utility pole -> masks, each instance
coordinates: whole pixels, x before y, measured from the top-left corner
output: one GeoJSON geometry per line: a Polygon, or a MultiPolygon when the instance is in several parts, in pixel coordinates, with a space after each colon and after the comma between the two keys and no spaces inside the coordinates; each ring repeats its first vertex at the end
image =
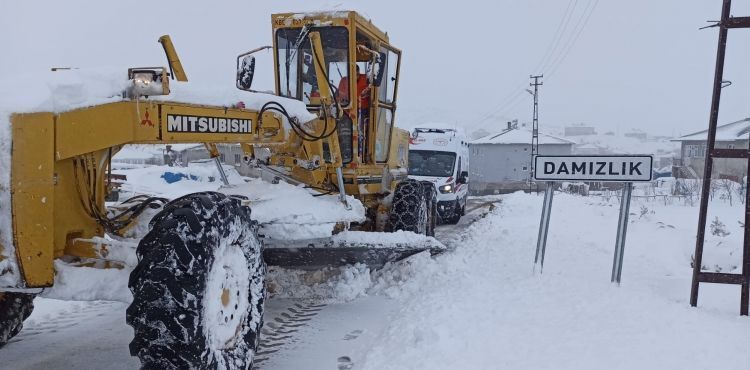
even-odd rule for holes
{"type": "Polygon", "coordinates": [[[721,20],[709,26],[719,28],[718,43],[714,76],[713,90],[707,135],[707,144],[705,158],[696,241],[693,264],[693,271],[690,300],[690,305],[694,307],[698,304],[699,283],[712,283],[740,285],[740,315],[747,316],[750,312],[750,225],[750,192],[746,190],[743,251],[742,256],[743,262],[739,273],[710,272],[702,270],[702,265],[709,198],[714,159],[734,158],[744,160],[750,170],[750,152],[746,149],[736,149],[716,148],[716,137],[722,88],[727,87],[723,78],[728,34],[728,29],[750,28],[750,17],[731,17],[731,0],[723,0],[721,20]]]}
{"type": "Polygon", "coordinates": [[[539,134],[538,129],[538,92],[539,86],[544,84],[538,80],[544,76],[542,75],[534,75],[529,77],[535,81],[529,85],[534,87],[533,93],[533,110],[532,131],[531,154],[531,161],[529,177],[529,189],[531,192],[531,184],[533,183],[534,163],[535,158],[538,154],[538,138],[539,134]]]}

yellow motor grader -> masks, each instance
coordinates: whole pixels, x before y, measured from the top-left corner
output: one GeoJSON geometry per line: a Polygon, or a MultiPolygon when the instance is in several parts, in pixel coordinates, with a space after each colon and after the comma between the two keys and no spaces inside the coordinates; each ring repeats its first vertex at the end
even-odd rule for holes
{"type": "Polygon", "coordinates": [[[159,38],[168,58],[168,68],[132,68],[128,71],[128,89],[115,101],[63,111],[12,114],[9,119],[9,148],[6,181],[0,185],[0,221],[6,216],[10,226],[0,232],[0,347],[16,334],[33,308],[33,295],[55,284],[59,261],[89,269],[125,269],[122,253],[113,253],[119,237],[148,209],[161,210],[150,220],[148,233],[136,244],[137,263],[129,276],[128,286],[134,297],[126,313],[126,322],[135,329],[129,352],[140,359],[143,368],[249,368],[263,321],[266,264],[304,268],[363,262],[378,266],[426,250],[439,250],[439,242],[413,243],[357,243],[331,237],[295,243],[265,243],[251,214],[252,202],[242,194],[226,195],[232,191],[193,193],[171,200],[143,195],[107,209],[105,201],[111,190],[111,158],[126,144],[204,143],[215,158],[217,143],[240,143],[247,161],[290,181],[327,194],[338,194],[344,204],[353,196],[365,206],[364,222],[337,224],[332,233],[406,231],[433,236],[436,213],[434,186],[407,179],[408,132],[394,127],[401,52],[389,44],[388,36],[355,12],[272,15],[273,44],[238,56],[236,87],[264,103],[249,108],[242,102],[221,106],[170,98],[170,85],[187,84],[187,77],[168,35],[159,38]],[[252,90],[256,53],[267,48],[273,51],[275,67],[275,95],[252,90]],[[292,111],[286,101],[304,105],[304,115],[292,111]],[[270,148],[270,158],[256,158],[257,148],[270,148]]]}

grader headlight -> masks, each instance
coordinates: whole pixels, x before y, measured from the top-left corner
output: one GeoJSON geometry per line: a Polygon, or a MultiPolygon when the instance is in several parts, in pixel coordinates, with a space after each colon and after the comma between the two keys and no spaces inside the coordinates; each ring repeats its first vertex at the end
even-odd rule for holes
{"type": "Polygon", "coordinates": [[[130,98],[135,98],[143,96],[147,97],[155,95],[168,95],[170,91],[169,89],[168,74],[165,68],[132,68],[128,70],[129,78],[132,84],[129,88],[128,94],[130,98]]]}

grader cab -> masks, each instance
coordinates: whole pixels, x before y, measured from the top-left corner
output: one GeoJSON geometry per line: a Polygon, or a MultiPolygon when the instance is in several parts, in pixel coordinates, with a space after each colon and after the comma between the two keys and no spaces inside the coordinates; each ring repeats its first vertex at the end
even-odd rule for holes
{"type": "Polygon", "coordinates": [[[169,62],[169,68],[132,68],[127,72],[128,86],[125,92],[81,101],[75,106],[46,112],[20,113],[2,118],[0,168],[11,171],[0,178],[0,305],[0,347],[16,334],[31,310],[34,295],[60,281],[61,275],[77,268],[128,271],[132,301],[126,313],[127,322],[135,329],[130,351],[147,368],[247,368],[252,362],[262,326],[266,264],[308,269],[352,263],[366,263],[377,266],[423,251],[439,252],[444,247],[432,237],[436,218],[434,186],[407,179],[408,132],[394,127],[401,51],[390,45],[387,34],[353,11],[328,13],[272,15],[273,44],[238,56],[236,87],[244,91],[240,101],[216,103],[215,95],[192,90],[169,36],[160,38],[169,62]],[[217,143],[240,143],[245,161],[293,184],[301,184],[324,195],[335,196],[349,210],[358,201],[364,214],[356,221],[337,222],[327,236],[298,240],[260,238],[252,201],[237,188],[226,187],[217,192],[193,193],[171,200],[145,194],[109,208],[104,204],[110,190],[112,157],[126,144],[204,143],[215,158],[217,143]],[[273,49],[276,94],[254,92],[255,54],[267,48],[273,49]],[[148,209],[160,210],[150,221],[148,235],[137,241],[123,237],[148,209]],[[403,230],[421,236],[372,238],[368,232],[389,232],[403,230]],[[271,157],[256,158],[257,148],[269,148],[271,157]]]}

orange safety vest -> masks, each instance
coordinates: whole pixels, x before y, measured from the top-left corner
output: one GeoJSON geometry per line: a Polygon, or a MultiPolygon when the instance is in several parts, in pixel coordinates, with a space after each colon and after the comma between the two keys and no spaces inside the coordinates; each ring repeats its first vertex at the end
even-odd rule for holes
{"type": "MultiPolygon", "coordinates": [[[[368,109],[370,105],[370,98],[369,94],[361,96],[362,92],[369,86],[369,83],[366,74],[359,74],[357,81],[357,96],[354,98],[357,98],[359,102],[359,109],[368,109]]],[[[349,81],[348,77],[345,77],[340,80],[339,85],[339,91],[338,91],[340,99],[349,99],[349,81]]]]}

